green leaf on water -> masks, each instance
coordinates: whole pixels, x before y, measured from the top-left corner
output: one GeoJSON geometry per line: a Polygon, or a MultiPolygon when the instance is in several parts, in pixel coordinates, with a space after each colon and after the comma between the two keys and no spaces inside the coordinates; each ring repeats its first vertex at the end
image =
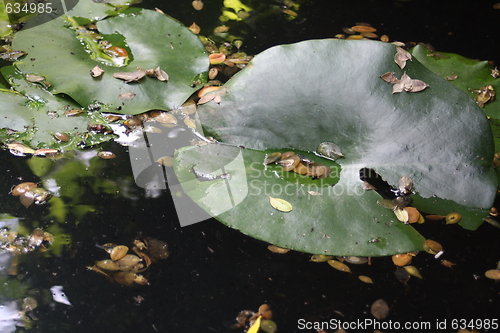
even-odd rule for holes
{"type": "MultiPolygon", "coordinates": [[[[98,61],[101,52],[96,41],[91,40],[92,33],[87,31],[77,33],[78,17],[60,17],[36,27],[18,32],[12,43],[13,48],[28,52],[27,56],[15,65],[24,73],[33,73],[44,76],[52,85],[50,91],[55,94],[66,94],[83,106],[98,102],[102,104],[102,111],[112,111],[127,114],[136,114],[155,109],[169,110],[180,106],[206,79],[209,62],[203,46],[197,37],[179,22],[165,15],[149,10],[137,10],[133,13],[117,17],[110,17],[96,23],[99,33],[107,39],[119,44],[113,44],[129,50],[131,61],[125,66],[117,67],[98,61]],[[170,80],[163,82],[155,78],[146,76],[138,82],[127,83],[112,76],[118,72],[135,72],[139,66],[142,70],[159,68],[168,74],[170,80]],[[89,71],[98,64],[105,72],[101,77],[93,78],[89,71]],[[124,93],[132,93],[136,96],[130,100],[121,100],[118,96],[124,93]]],[[[37,17],[27,24],[37,24],[37,17]]]]}
{"type": "MultiPolygon", "coordinates": [[[[364,168],[373,169],[394,188],[402,175],[410,175],[416,192],[414,206],[424,213],[444,214],[455,211],[464,216],[459,224],[468,229],[476,229],[489,211],[496,194],[496,175],[490,167],[494,150],[492,135],[487,119],[472,99],[448,82],[425,68],[417,59],[407,63],[404,72],[430,85],[421,92],[392,94],[392,87],[379,77],[385,73],[396,72],[396,78],[404,73],[394,62],[395,46],[375,41],[317,40],[271,48],[256,56],[246,68],[230,80],[222,90],[220,104],[209,102],[199,107],[198,112],[205,130],[220,141],[247,149],[216,145],[180,149],[177,153],[175,169],[186,191],[202,208],[225,224],[251,236],[282,247],[312,253],[363,256],[379,256],[421,250],[424,238],[411,226],[398,222],[392,211],[378,205],[379,193],[364,190],[358,173],[364,168]],[[335,162],[341,166],[338,182],[314,189],[320,196],[310,196],[304,185],[271,172],[265,173],[262,164],[266,154],[278,148],[311,153],[324,141],[337,143],[345,156],[335,162]],[[198,180],[190,170],[197,162],[218,160],[213,170],[238,173],[235,179],[198,180]],[[293,211],[279,215],[269,205],[268,196],[279,197],[293,204],[293,211]],[[240,154],[244,162],[237,168],[224,168],[240,154]],[[232,197],[232,201],[220,200],[223,193],[232,197]]],[[[313,157],[317,163],[326,163],[326,159],[313,157]]]]}

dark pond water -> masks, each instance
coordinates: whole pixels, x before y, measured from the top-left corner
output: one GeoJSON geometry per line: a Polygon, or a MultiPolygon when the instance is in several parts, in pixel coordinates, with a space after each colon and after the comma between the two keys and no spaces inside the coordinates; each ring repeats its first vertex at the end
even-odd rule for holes
{"type": "MultiPolygon", "coordinates": [[[[73,202],[68,199],[68,213],[60,223],[46,206],[35,206],[25,209],[17,199],[8,194],[12,185],[21,181],[40,181],[28,165],[28,158],[14,157],[6,151],[0,151],[1,180],[0,185],[0,212],[20,217],[25,228],[59,226],[59,239],[65,233],[71,240],[60,253],[48,255],[35,251],[22,258],[16,276],[0,276],[8,289],[0,289],[4,302],[29,296],[38,299],[39,306],[32,313],[39,319],[32,322],[33,329],[17,328],[21,332],[236,332],[230,328],[241,310],[256,311],[263,302],[271,305],[279,332],[317,332],[300,326],[301,319],[310,323],[337,320],[348,322],[371,319],[370,306],[377,298],[387,300],[391,313],[385,322],[414,323],[428,322],[432,329],[415,331],[439,332],[437,322],[445,322],[450,332],[453,319],[499,319],[500,285],[484,277],[484,271],[495,268],[500,252],[499,231],[486,223],[473,233],[456,225],[446,226],[442,223],[426,223],[417,227],[420,232],[440,242],[446,250],[442,258],[458,264],[451,269],[441,266],[439,261],[423,252],[414,259],[413,265],[419,268],[424,279],[413,278],[405,285],[394,277],[395,268],[390,258],[373,258],[371,265],[351,265],[354,274],[338,272],[325,263],[310,262],[307,254],[292,252],[282,255],[268,251],[266,243],[253,239],[212,220],[180,228],[169,191],[145,191],[134,184],[127,149],[111,142],[104,147],[117,153],[118,158],[108,161],[91,159],[89,171],[82,167],[85,156],[79,155],[73,178],[68,176],[67,187],[76,189],[73,202]],[[151,283],[146,286],[125,287],[110,283],[101,275],[85,268],[106,257],[106,253],[94,245],[108,243],[129,245],[138,233],[167,241],[171,252],[170,257],[151,266],[144,274],[151,283]],[[48,291],[54,285],[62,286],[72,306],[53,302],[48,291]],[[363,284],[357,278],[358,274],[370,276],[376,284],[363,284]],[[93,211],[81,216],[76,212],[90,206],[93,211]]],[[[331,37],[359,21],[369,22],[394,40],[429,42],[441,51],[458,53],[472,58],[500,60],[498,44],[500,12],[492,9],[493,2],[470,2],[466,7],[451,1],[443,1],[438,5],[432,1],[304,1],[298,20],[286,21],[279,14],[242,28],[247,32],[244,51],[254,54],[270,46],[313,38],[331,37]]],[[[215,26],[222,2],[206,0],[204,12],[194,12],[189,1],[143,2],[144,8],[158,7],[187,25],[195,21],[201,26],[215,26]]],[[[62,168],[67,161],[58,161],[42,166],[48,170],[62,168]]],[[[495,332],[480,328],[480,332],[495,332]]],[[[335,332],[332,327],[325,332],[335,332]]]]}

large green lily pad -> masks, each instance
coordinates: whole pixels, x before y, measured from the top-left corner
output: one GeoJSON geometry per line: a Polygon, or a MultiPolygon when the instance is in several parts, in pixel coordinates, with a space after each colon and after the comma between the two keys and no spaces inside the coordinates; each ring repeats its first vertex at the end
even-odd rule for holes
{"type": "MultiPolygon", "coordinates": [[[[36,27],[17,33],[12,43],[14,49],[23,50],[29,54],[21,61],[17,61],[16,66],[23,72],[44,75],[52,85],[51,92],[55,94],[65,93],[83,106],[98,102],[103,104],[103,110],[113,111],[128,114],[136,114],[154,109],[169,110],[178,107],[197,89],[195,86],[205,80],[209,63],[202,44],[197,37],[179,22],[169,17],[150,10],[135,11],[133,14],[105,19],[96,23],[99,31],[105,38],[115,40],[124,40],[125,45],[131,52],[131,60],[126,66],[118,67],[107,65],[91,59],[91,53],[77,37],[77,31],[67,26],[76,22],[73,18],[60,17],[36,27]],[[112,77],[115,72],[133,72],[139,67],[145,70],[159,67],[169,75],[168,83],[147,76],[136,82],[125,83],[125,81],[112,77]],[[97,64],[106,72],[100,77],[95,79],[88,73],[97,64]],[[119,99],[119,94],[132,93],[136,96],[130,100],[119,99]]],[[[37,24],[36,17],[27,24],[37,24]]]]}
{"type": "MultiPolygon", "coordinates": [[[[468,96],[421,65],[418,60],[408,61],[404,71],[412,78],[422,80],[430,86],[419,93],[404,92],[393,94],[392,87],[379,77],[386,72],[395,72],[399,79],[404,72],[393,61],[396,50],[393,45],[372,41],[316,40],[271,48],[255,57],[248,67],[231,79],[219,93],[223,99],[220,104],[210,102],[198,108],[200,119],[206,131],[224,143],[260,151],[285,148],[300,151],[314,151],[320,142],[331,141],[339,145],[346,157],[336,160],[341,166],[340,181],[331,190],[313,198],[293,192],[283,192],[279,197],[290,202],[294,208],[290,213],[277,212],[270,205],[264,182],[276,187],[284,186],[282,177],[256,177],[250,165],[263,162],[264,153],[242,151],[247,178],[254,182],[241,185],[239,192],[251,186],[262,189],[258,195],[249,194],[233,208],[215,216],[222,222],[256,238],[281,246],[307,252],[343,255],[386,255],[421,249],[422,239],[411,226],[403,225],[388,211],[377,205],[378,193],[363,190],[359,174],[362,168],[372,168],[394,187],[401,175],[409,175],[414,183],[416,208],[424,207],[426,213],[445,214],[455,210],[464,215],[460,225],[469,229],[477,228],[490,208],[496,194],[496,175],[490,167],[494,149],[491,131],[485,116],[468,96]]],[[[198,148],[185,149],[178,151],[176,172],[180,175],[205,161],[224,158],[226,146],[220,149],[211,145],[198,148]]],[[[209,181],[192,178],[186,188],[189,195],[209,212],[221,212],[217,208],[221,200],[208,199],[207,184],[232,180],[219,178],[209,181]]],[[[316,156],[316,162],[323,163],[322,158],[316,156]]],[[[239,188],[230,187],[232,193],[239,188]]],[[[234,158],[233,152],[226,160],[234,158]]]]}

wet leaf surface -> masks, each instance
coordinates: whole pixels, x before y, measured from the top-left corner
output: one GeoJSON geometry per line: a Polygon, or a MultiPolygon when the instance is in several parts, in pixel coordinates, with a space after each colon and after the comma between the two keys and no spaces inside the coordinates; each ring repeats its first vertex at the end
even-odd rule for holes
{"type": "MultiPolygon", "coordinates": [[[[28,58],[15,63],[22,72],[42,74],[52,85],[51,91],[55,94],[65,93],[84,107],[97,101],[103,103],[103,110],[113,111],[120,106],[120,113],[136,114],[153,109],[169,110],[180,106],[197,88],[192,85],[196,75],[205,78],[209,63],[202,44],[189,30],[176,20],[151,10],[136,10],[136,14],[108,18],[96,23],[99,33],[110,39],[117,39],[121,35],[130,50],[132,59],[126,67],[115,67],[91,59],[92,52],[88,51],[76,37],[76,31],[64,26],[68,23],[61,17],[43,24],[34,29],[28,29],[17,33],[13,41],[13,46],[29,53],[28,58]],[[134,77],[121,77],[127,84],[113,77],[114,74],[126,72],[130,73],[135,72],[137,67],[145,69],[159,67],[157,79],[134,77]],[[89,69],[99,66],[106,72],[97,79],[89,75],[89,69]],[[131,92],[136,94],[134,99],[124,102],[117,97],[123,92],[131,92]],[[168,72],[168,82],[159,81],[167,79],[168,72]],[[53,61],[56,54],[58,61],[53,61]]],[[[29,24],[37,24],[35,17],[29,24]]]]}
{"type": "MultiPolygon", "coordinates": [[[[324,195],[308,197],[319,201],[313,205],[293,191],[283,198],[293,204],[295,210],[286,215],[287,224],[263,211],[257,219],[254,207],[264,207],[266,196],[249,195],[246,202],[236,206],[231,214],[213,214],[221,221],[246,233],[274,244],[307,252],[370,256],[409,252],[422,249],[423,240],[413,228],[398,222],[393,213],[376,204],[380,197],[376,192],[363,190],[358,170],[371,167],[395,188],[402,175],[411,176],[415,192],[413,206],[422,212],[446,215],[454,210],[464,216],[459,223],[469,229],[477,228],[493,202],[496,184],[495,175],[489,166],[493,155],[493,144],[487,120],[471,98],[454,88],[452,84],[430,72],[415,59],[407,64],[405,71],[433,86],[418,94],[390,94],[391,87],[380,79],[380,73],[395,72],[399,76],[404,74],[393,61],[396,46],[374,41],[317,40],[271,48],[255,57],[250,65],[226,84],[226,92],[220,105],[208,103],[199,107],[200,120],[210,135],[223,142],[256,150],[287,148],[313,152],[320,143],[327,140],[340,146],[345,157],[335,161],[342,166],[340,181],[327,192],[311,189],[324,195]],[[309,66],[298,65],[302,59],[322,70],[311,71],[309,66]],[[300,97],[290,98],[290,88],[300,92],[300,97]],[[301,55],[312,51],[312,56],[305,60],[301,55]],[[284,90],[281,82],[288,82],[291,86],[284,90]],[[370,243],[370,239],[382,239],[384,242],[370,243]],[[317,231],[327,236],[318,238],[317,231]],[[468,191],[459,190],[466,184],[468,191]],[[466,137],[469,145],[462,144],[466,137]],[[328,72],[338,74],[324,76],[328,72]]],[[[252,183],[265,195],[264,179],[252,183]]],[[[264,161],[264,155],[245,161],[246,169],[254,161],[264,161]]],[[[188,193],[197,201],[207,193],[188,193]]],[[[276,178],[277,187],[283,189],[287,183],[276,178]]],[[[178,157],[182,160],[191,154],[187,150],[178,157]]],[[[204,207],[209,213],[217,210],[216,206],[204,207]]],[[[270,186],[276,181],[271,177],[267,182],[270,186]]]]}

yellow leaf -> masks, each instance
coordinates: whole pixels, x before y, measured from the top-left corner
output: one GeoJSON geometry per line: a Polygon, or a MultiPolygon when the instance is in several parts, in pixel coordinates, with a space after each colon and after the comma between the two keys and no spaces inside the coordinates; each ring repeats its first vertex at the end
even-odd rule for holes
{"type": "Polygon", "coordinates": [[[286,212],[290,212],[293,208],[291,204],[287,201],[279,198],[274,198],[269,196],[271,206],[277,210],[279,211],[286,212]]]}
{"type": "Polygon", "coordinates": [[[248,329],[247,333],[256,333],[258,332],[260,327],[261,321],[262,316],[259,316],[252,326],[248,329]]]}

